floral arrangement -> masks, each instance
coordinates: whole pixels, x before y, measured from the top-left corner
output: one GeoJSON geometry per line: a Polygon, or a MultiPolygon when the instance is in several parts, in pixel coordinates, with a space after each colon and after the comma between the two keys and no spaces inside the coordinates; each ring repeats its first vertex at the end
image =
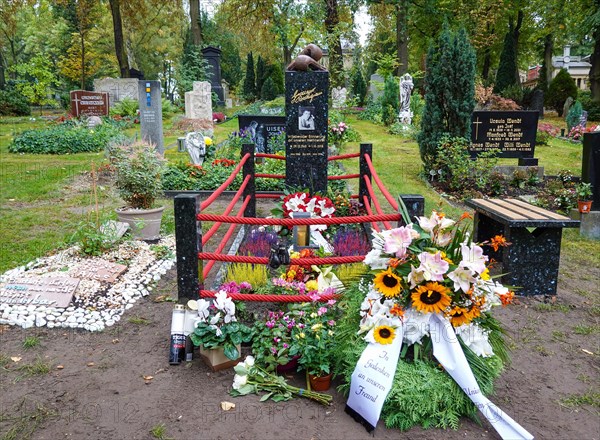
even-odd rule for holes
{"type": "Polygon", "coordinates": [[[311,217],[316,217],[327,218],[332,217],[335,212],[335,207],[332,201],[327,197],[316,195],[311,197],[307,192],[297,192],[288,195],[283,198],[282,204],[284,217],[290,218],[296,212],[306,212],[311,213],[311,217]]]}
{"type": "Polygon", "coordinates": [[[582,140],[583,136],[584,132],[585,134],[586,129],[580,125],[575,125],[577,126],[572,127],[567,136],[570,139],[574,141],[578,141],[582,140]]]}
{"type": "Polygon", "coordinates": [[[284,377],[272,374],[257,366],[255,360],[252,356],[247,356],[243,363],[238,364],[234,367],[235,373],[232,389],[230,394],[234,396],[241,396],[251,394],[259,394],[259,392],[264,392],[268,393],[261,397],[261,401],[265,401],[271,399],[276,402],[285,401],[289,400],[296,396],[308,398],[324,405],[329,405],[333,399],[331,395],[319,393],[291,386],[285,381],[284,377]]]}
{"type": "Polygon", "coordinates": [[[225,290],[219,290],[213,302],[202,299],[198,300],[198,311],[199,319],[196,328],[190,337],[194,345],[198,346],[202,345],[205,349],[213,349],[222,347],[225,355],[230,359],[235,360],[239,358],[240,354],[236,346],[244,342],[250,342],[253,335],[253,330],[247,326],[238,322],[235,315],[236,311],[235,305],[225,290]]]}
{"type": "Polygon", "coordinates": [[[492,391],[494,380],[500,373],[508,357],[502,337],[501,325],[490,314],[491,307],[509,304],[515,293],[491,278],[489,271],[491,262],[484,252],[484,246],[496,251],[510,244],[500,235],[484,243],[473,243],[469,237],[468,213],[455,221],[438,212],[434,212],[428,217],[419,217],[417,223],[374,234],[373,248],[367,255],[364,262],[371,270],[360,281],[346,289],[340,306],[346,313],[344,320],[339,320],[336,333],[344,336],[336,338],[334,369],[346,380],[341,389],[347,391],[354,368],[367,343],[390,344],[402,329],[403,344],[392,387],[383,407],[382,416],[387,426],[405,430],[417,424],[458,429],[460,416],[476,417],[477,409],[460,387],[443,369],[433,355],[433,347],[429,331],[429,320],[433,313],[449,321],[453,327],[482,392],[486,395],[492,391]]]}
{"type": "Polygon", "coordinates": [[[329,125],[328,141],[334,144],[339,146],[343,143],[346,131],[347,131],[348,127],[345,122],[341,122],[329,125]]]}
{"type": "MultiPolygon", "coordinates": [[[[368,342],[391,343],[394,337],[395,327],[404,326],[404,342],[409,345],[421,342],[424,336],[428,336],[429,313],[442,313],[451,323],[466,345],[480,356],[490,356],[494,353],[487,339],[488,332],[481,322],[492,306],[511,303],[514,293],[489,277],[488,257],[484,255],[482,246],[468,241],[468,235],[452,220],[434,211],[429,218],[419,216],[418,225],[410,225],[374,234],[373,249],[365,257],[365,264],[369,265],[374,275],[361,309],[362,322],[360,332],[366,332],[365,338],[368,342]]],[[[495,250],[508,244],[502,236],[495,236],[489,244],[495,250]]]]}
{"type": "Polygon", "coordinates": [[[220,112],[213,112],[213,116],[212,118],[214,122],[220,123],[225,121],[227,117],[226,116],[224,113],[220,112]]]}

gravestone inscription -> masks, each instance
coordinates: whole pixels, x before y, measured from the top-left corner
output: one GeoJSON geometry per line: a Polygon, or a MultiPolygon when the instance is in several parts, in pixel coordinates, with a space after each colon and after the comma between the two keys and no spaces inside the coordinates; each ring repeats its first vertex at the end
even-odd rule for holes
{"type": "Polygon", "coordinates": [[[327,192],[327,145],[329,73],[325,71],[289,71],[285,73],[286,85],[286,184],[290,186],[308,188],[312,195],[316,192],[327,192]]]}
{"type": "MultiPolygon", "coordinates": [[[[494,149],[500,149],[499,158],[514,158],[525,159],[534,157],[534,153],[539,113],[535,111],[477,111],[472,113],[471,142],[469,149],[471,157],[477,157],[480,153],[494,149]]],[[[529,162],[522,165],[534,165],[529,162]]]]}
{"type": "Polygon", "coordinates": [[[0,288],[0,303],[23,305],[44,305],[61,308],[68,307],[73,295],[79,284],[79,279],[62,276],[51,277],[33,276],[28,276],[6,284],[0,288]]]}
{"type": "Polygon", "coordinates": [[[185,117],[192,119],[203,119],[212,121],[212,85],[207,81],[193,81],[193,90],[185,93],[185,117]]]}
{"type": "Polygon", "coordinates": [[[93,92],[82,90],[75,90],[70,92],[71,113],[75,118],[83,115],[88,116],[101,116],[108,115],[109,111],[109,94],[106,92],[93,92]]]}
{"type": "Polygon", "coordinates": [[[255,145],[255,151],[258,153],[265,153],[272,154],[274,151],[272,144],[272,139],[281,132],[285,131],[286,123],[286,118],[282,116],[248,115],[238,115],[239,127],[240,131],[245,130],[249,135],[255,145]]]}
{"type": "Polygon", "coordinates": [[[163,155],[164,149],[162,113],[161,90],[161,85],[160,81],[148,81],[144,80],[139,82],[138,87],[140,107],[140,122],[141,136],[142,140],[155,145],[157,152],[163,155]]]}
{"type": "Polygon", "coordinates": [[[99,281],[112,283],[116,281],[117,277],[127,269],[127,266],[120,264],[114,263],[101,259],[96,259],[92,260],[86,260],[76,265],[70,272],[74,276],[78,278],[92,279],[99,281]]]}

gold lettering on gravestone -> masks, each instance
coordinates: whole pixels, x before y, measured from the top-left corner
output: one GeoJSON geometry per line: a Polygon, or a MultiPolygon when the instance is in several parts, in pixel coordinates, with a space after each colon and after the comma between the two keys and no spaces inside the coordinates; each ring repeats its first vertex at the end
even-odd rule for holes
{"type": "Polygon", "coordinates": [[[29,276],[4,285],[0,289],[0,303],[23,305],[47,305],[62,308],[67,307],[70,303],[73,295],[79,284],[79,279],[68,277],[51,277],[29,276]]]}
{"type": "Polygon", "coordinates": [[[291,98],[291,103],[293,104],[305,101],[308,101],[312,103],[313,99],[317,97],[322,95],[324,93],[321,91],[316,93],[316,88],[309,89],[311,90],[301,91],[295,90],[291,98]]]}
{"type": "MultiPolygon", "coordinates": [[[[514,126],[522,123],[522,118],[497,118],[499,119],[490,118],[490,126],[487,131],[483,135],[486,140],[485,142],[473,142],[470,147],[470,150],[478,152],[485,151],[492,149],[501,149],[508,152],[523,151],[531,151],[533,147],[530,142],[522,142],[524,134],[520,126],[514,126]]],[[[475,127],[475,141],[479,140],[479,126],[482,122],[479,121],[479,116],[472,123],[475,127]]]]}

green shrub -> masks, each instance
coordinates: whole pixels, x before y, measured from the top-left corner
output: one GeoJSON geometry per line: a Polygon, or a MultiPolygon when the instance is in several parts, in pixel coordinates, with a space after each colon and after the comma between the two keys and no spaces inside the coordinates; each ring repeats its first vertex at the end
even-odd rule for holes
{"type": "Polygon", "coordinates": [[[575,126],[580,124],[581,117],[583,109],[580,101],[575,101],[569,110],[566,117],[567,129],[569,131],[575,126]]]}
{"type": "Polygon", "coordinates": [[[128,98],[124,98],[124,99],[114,104],[114,105],[110,110],[110,116],[132,117],[136,117],[139,109],[139,101],[128,98]]]}
{"type": "Polygon", "coordinates": [[[500,92],[500,96],[507,99],[510,99],[520,104],[523,102],[524,95],[524,91],[520,84],[513,84],[508,86],[500,92]]]}
{"type": "Polygon", "coordinates": [[[13,141],[9,146],[9,152],[14,153],[49,154],[70,154],[84,152],[96,152],[101,151],[106,148],[111,141],[115,140],[121,136],[120,130],[113,125],[105,124],[89,129],[80,125],[72,125],[72,123],[68,123],[52,127],[34,130],[27,130],[15,137],[13,141]]]}
{"type": "Polygon", "coordinates": [[[594,102],[590,91],[580,91],[578,100],[580,101],[584,110],[588,112],[588,120],[593,121],[600,121],[600,102],[594,102]]]}
{"type": "Polygon", "coordinates": [[[8,90],[0,90],[0,116],[27,116],[31,114],[31,111],[27,100],[21,93],[14,89],[10,89],[8,90]]]}
{"type": "Polygon", "coordinates": [[[162,112],[163,116],[166,116],[174,114],[174,113],[178,112],[178,109],[172,102],[165,98],[162,98],[161,102],[162,112]]]}
{"type": "Polygon", "coordinates": [[[272,77],[269,76],[264,82],[260,92],[262,101],[263,100],[269,101],[276,98],[275,84],[272,78],[272,77]]]}
{"type": "Polygon", "coordinates": [[[381,119],[386,126],[390,126],[396,121],[398,114],[398,108],[399,102],[398,98],[399,94],[399,85],[397,79],[391,75],[385,79],[383,95],[381,99],[382,109],[381,119]]]}
{"type": "Polygon", "coordinates": [[[382,106],[379,100],[375,101],[370,96],[367,101],[367,105],[363,111],[358,115],[358,119],[371,121],[377,124],[381,124],[382,122],[381,113],[382,115],[382,106]]]}
{"type": "Polygon", "coordinates": [[[565,101],[569,96],[576,100],[577,96],[578,90],[575,82],[566,69],[561,69],[550,85],[545,100],[545,105],[557,111],[558,116],[563,116],[563,109],[565,101]]]}
{"type": "Polygon", "coordinates": [[[356,66],[351,73],[351,90],[352,96],[356,101],[356,105],[360,106],[364,105],[367,92],[367,85],[362,74],[361,70],[356,66]]]}

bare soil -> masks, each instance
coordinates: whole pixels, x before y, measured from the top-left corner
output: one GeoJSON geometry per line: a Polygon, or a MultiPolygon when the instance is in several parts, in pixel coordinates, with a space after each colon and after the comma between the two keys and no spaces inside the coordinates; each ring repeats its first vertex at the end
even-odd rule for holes
{"type": "MultiPolygon", "coordinates": [[[[198,356],[190,363],[173,366],[168,365],[168,344],[172,302],[153,302],[161,295],[176,295],[176,273],[173,269],[161,281],[151,296],[141,300],[113,327],[101,333],[90,333],[83,330],[0,328],[0,439],[151,439],[156,438],[193,439],[368,439],[373,437],[343,411],[346,397],[331,389],[334,403],[327,407],[302,399],[279,403],[261,403],[256,395],[234,398],[229,395],[234,372],[230,370],[213,373],[198,356]],[[27,337],[39,337],[39,346],[25,349],[22,344],[27,337]],[[234,410],[223,411],[220,405],[224,400],[236,403],[234,410]]],[[[600,347],[599,343],[600,315],[598,283],[600,272],[562,260],[557,298],[547,303],[539,298],[520,298],[519,303],[497,311],[496,316],[504,323],[512,352],[512,362],[499,379],[492,400],[538,439],[600,439],[600,347]]],[[[500,438],[485,420],[481,425],[465,418],[458,431],[414,428],[403,433],[379,423],[373,438],[445,439],[496,439],[500,438]]],[[[300,387],[305,380],[302,372],[287,377],[300,387]]]]}

